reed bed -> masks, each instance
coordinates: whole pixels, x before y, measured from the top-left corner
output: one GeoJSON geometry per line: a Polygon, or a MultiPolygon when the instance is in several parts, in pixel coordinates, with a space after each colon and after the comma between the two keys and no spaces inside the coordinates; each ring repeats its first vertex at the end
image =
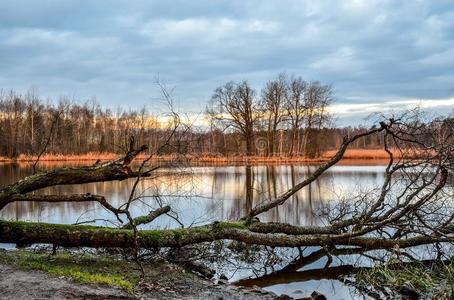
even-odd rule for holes
{"type": "MultiPolygon", "coordinates": [[[[327,150],[319,158],[309,158],[302,156],[262,156],[256,155],[252,156],[240,155],[200,154],[196,155],[192,154],[184,156],[187,161],[199,163],[314,163],[326,161],[333,156],[334,156],[337,150],[327,150]]],[[[52,154],[52,153],[41,155],[40,162],[63,161],[95,161],[99,160],[104,161],[112,160],[118,158],[121,154],[106,152],[90,152],[83,154],[52,154]]],[[[349,149],[345,152],[343,160],[384,160],[388,158],[388,153],[382,149],[349,149]]],[[[38,156],[34,156],[21,154],[15,159],[0,156],[0,162],[9,162],[13,161],[22,162],[32,162],[36,160],[38,156]]],[[[171,161],[182,157],[177,155],[160,155],[152,158],[152,160],[167,161],[171,161]]],[[[407,151],[404,156],[410,158],[417,158],[420,154],[407,151]]],[[[402,157],[401,152],[396,149],[390,149],[395,157],[402,157]]],[[[142,154],[136,157],[136,161],[148,157],[148,154],[142,154]]]]}

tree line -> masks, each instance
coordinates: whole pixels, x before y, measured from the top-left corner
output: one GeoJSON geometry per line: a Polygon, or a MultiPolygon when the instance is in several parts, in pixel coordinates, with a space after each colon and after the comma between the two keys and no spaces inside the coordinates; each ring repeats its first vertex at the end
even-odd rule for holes
{"type": "Polygon", "coordinates": [[[247,154],[252,155],[257,150],[263,150],[265,155],[272,156],[277,154],[300,155],[311,157],[319,155],[324,137],[322,129],[328,128],[331,124],[331,116],[328,110],[329,105],[333,103],[333,92],[331,86],[322,84],[316,81],[308,82],[299,77],[293,76],[289,77],[283,72],[276,79],[268,81],[262,89],[259,96],[246,80],[238,83],[229,82],[215,90],[207,110],[212,127],[221,132],[236,130],[244,139],[247,154]],[[257,137],[264,138],[262,145],[256,145],[257,137]]]}
{"type": "MultiPolygon", "coordinates": [[[[92,152],[124,153],[129,146],[130,138],[134,137],[138,144],[145,144],[151,149],[157,149],[166,142],[173,146],[162,150],[163,155],[175,152],[206,155],[231,155],[296,156],[317,157],[326,150],[338,148],[344,136],[352,135],[367,129],[364,128],[333,128],[332,117],[328,109],[334,98],[332,87],[316,81],[308,82],[299,77],[280,74],[276,79],[268,81],[259,93],[246,81],[238,82],[229,82],[215,89],[206,109],[207,127],[184,126],[173,135],[172,141],[167,141],[169,126],[144,106],[142,109],[104,108],[94,100],[82,102],[61,98],[57,103],[41,98],[33,88],[24,94],[12,91],[0,93],[0,156],[14,158],[20,155],[37,155],[45,147],[48,154],[84,154],[92,152]]],[[[383,139],[379,137],[366,139],[352,147],[361,148],[377,148],[383,144],[383,139]]]]}

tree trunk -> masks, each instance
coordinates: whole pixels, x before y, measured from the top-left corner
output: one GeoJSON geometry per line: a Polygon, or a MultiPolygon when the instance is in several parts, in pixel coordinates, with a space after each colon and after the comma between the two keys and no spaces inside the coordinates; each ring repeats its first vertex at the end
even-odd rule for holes
{"type": "MultiPolygon", "coordinates": [[[[421,236],[398,240],[394,240],[369,237],[359,237],[334,239],[329,235],[305,235],[267,234],[250,231],[244,223],[236,222],[216,222],[209,225],[182,229],[142,230],[138,232],[138,245],[143,248],[176,247],[218,240],[235,240],[249,244],[264,245],[274,247],[293,247],[330,245],[353,246],[365,249],[390,249],[396,246],[404,248],[444,241],[449,241],[449,238],[444,239],[428,236],[421,236]]],[[[0,221],[0,243],[17,243],[20,247],[37,243],[51,244],[68,247],[119,248],[133,248],[135,244],[134,231],[127,229],[115,229],[103,227],[24,222],[18,221],[0,221]]]]}

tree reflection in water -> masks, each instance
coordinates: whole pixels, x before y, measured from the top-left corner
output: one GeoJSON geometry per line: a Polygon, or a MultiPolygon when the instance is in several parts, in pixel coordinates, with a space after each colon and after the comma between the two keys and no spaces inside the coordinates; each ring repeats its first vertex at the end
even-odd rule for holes
{"type": "MultiPolygon", "coordinates": [[[[150,197],[146,199],[146,203],[138,203],[134,209],[139,213],[148,211],[155,203],[153,196],[158,194],[172,205],[185,225],[190,225],[194,220],[237,219],[259,203],[274,198],[297,182],[310,175],[315,167],[300,165],[267,165],[263,166],[216,166],[194,167],[184,174],[175,174],[170,170],[165,170],[163,176],[155,179],[142,181],[140,190],[150,197]]],[[[324,205],[340,197],[358,192],[358,185],[365,189],[382,184],[384,166],[336,166],[324,174],[316,181],[294,195],[284,204],[260,216],[263,221],[279,221],[293,224],[308,225],[317,225],[324,221],[316,214],[324,205]]],[[[87,220],[95,216],[108,219],[113,217],[96,203],[58,203],[54,204],[26,202],[17,202],[3,209],[0,217],[8,219],[66,223],[73,223],[79,220],[87,220]]],[[[47,192],[64,194],[75,193],[103,194],[110,203],[117,205],[127,200],[133,180],[119,181],[48,188],[40,192],[47,192]]],[[[31,165],[0,164],[0,187],[8,184],[31,173],[31,165]]],[[[165,227],[174,227],[179,226],[169,218],[163,217],[155,221],[152,226],[165,227]]],[[[63,163],[47,163],[44,167],[51,170],[63,163]]]]}

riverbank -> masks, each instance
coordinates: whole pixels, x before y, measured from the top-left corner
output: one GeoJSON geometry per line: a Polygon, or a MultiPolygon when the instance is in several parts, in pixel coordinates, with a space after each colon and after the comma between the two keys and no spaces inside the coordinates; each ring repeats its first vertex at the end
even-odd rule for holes
{"type": "Polygon", "coordinates": [[[105,255],[96,255],[84,253],[73,253],[62,251],[53,256],[48,251],[2,250],[0,254],[0,299],[158,299],[239,299],[262,300],[279,299],[276,295],[260,289],[251,289],[232,286],[226,283],[216,284],[210,281],[199,277],[178,266],[161,261],[151,263],[143,262],[145,277],[141,279],[138,265],[130,261],[105,255]]]}
{"type": "MultiPolygon", "coordinates": [[[[262,289],[257,286],[247,287],[230,285],[227,281],[221,280],[216,284],[209,280],[201,278],[181,267],[164,261],[146,261],[142,263],[145,277],[141,278],[138,264],[113,254],[94,254],[79,252],[58,251],[54,256],[47,250],[0,250],[0,299],[139,299],[153,299],[157,300],[172,299],[226,299],[249,300],[294,299],[284,295],[280,296],[262,289]]],[[[339,279],[349,283],[362,293],[376,299],[387,298],[418,299],[451,299],[454,294],[454,261],[426,261],[405,263],[392,260],[384,264],[373,267],[362,267],[350,269],[350,274],[339,275],[339,279]]]]}
{"type": "Polygon", "coordinates": [[[443,261],[439,260],[415,261],[405,263],[401,261],[392,259],[385,263],[377,265],[371,268],[363,268],[356,273],[354,285],[357,289],[370,296],[377,299],[388,298],[392,298],[400,296],[404,299],[454,299],[454,259],[453,258],[443,261]]]}
{"type": "MultiPolygon", "coordinates": [[[[335,155],[337,150],[330,150],[323,153],[320,157],[314,158],[309,158],[302,156],[258,156],[230,155],[219,155],[205,154],[197,155],[193,154],[185,155],[184,159],[190,162],[197,163],[316,163],[325,162],[335,155]]],[[[40,162],[69,161],[106,161],[118,158],[121,154],[100,152],[90,152],[85,154],[45,154],[40,157],[40,162]]],[[[348,149],[343,156],[343,160],[384,160],[389,157],[387,152],[382,149],[348,149]]],[[[15,159],[0,156],[0,162],[34,162],[38,158],[35,156],[25,155],[21,154],[15,159]]],[[[155,161],[170,161],[183,158],[182,156],[168,155],[162,155],[151,158],[155,161]]],[[[401,157],[400,151],[392,150],[394,157],[401,157]]],[[[143,154],[136,157],[137,160],[148,158],[148,156],[143,154]]]]}

